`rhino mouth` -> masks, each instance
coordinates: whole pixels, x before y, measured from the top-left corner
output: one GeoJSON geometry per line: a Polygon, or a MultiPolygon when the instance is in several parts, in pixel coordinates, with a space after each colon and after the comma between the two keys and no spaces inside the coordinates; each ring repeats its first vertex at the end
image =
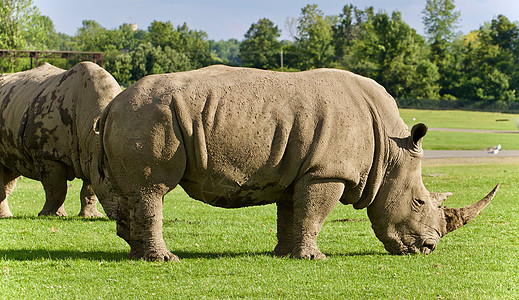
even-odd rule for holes
{"type": "Polygon", "coordinates": [[[394,241],[391,243],[384,244],[385,249],[390,253],[394,255],[400,255],[413,254],[420,253],[428,255],[429,254],[436,249],[439,239],[433,238],[429,238],[421,239],[419,238],[414,240],[416,241],[407,245],[400,241],[394,241]]]}

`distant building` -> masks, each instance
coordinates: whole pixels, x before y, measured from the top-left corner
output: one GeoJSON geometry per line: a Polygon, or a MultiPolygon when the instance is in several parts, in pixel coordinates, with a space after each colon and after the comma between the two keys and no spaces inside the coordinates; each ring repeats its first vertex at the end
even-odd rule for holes
{"type": "Polygon", "coordinates": [[[132,31],[136,31],[138,28],[138,24],[136,23],[130,23],[129,25],[132,30],[132,31]]]}

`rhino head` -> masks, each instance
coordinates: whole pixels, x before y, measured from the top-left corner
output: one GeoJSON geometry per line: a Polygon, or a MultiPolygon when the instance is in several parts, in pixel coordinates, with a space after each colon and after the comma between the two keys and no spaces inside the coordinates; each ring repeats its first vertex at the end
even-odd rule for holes
{"type": "Polygon", "coordinates": [[[377,238],[382,241],[387,251],[393,254],[422,253],[428,254],[434,250],[441,237],[454,230],[464,225],[476,217],[490,202],[499,188],[499,184],[484,198],[472,205],[458,209],[441,206],[442,202],[452,193],[430,193],[423,184],[421,174],[421,160],[423,156],[421,142],[427,131],[427,127],[423,124],[417,124],[412,128],[410,137],[403,139],[393,139],[390,146],[391,159],[384,180],[374,200],[368,207],[368,215],[377,238]]]}

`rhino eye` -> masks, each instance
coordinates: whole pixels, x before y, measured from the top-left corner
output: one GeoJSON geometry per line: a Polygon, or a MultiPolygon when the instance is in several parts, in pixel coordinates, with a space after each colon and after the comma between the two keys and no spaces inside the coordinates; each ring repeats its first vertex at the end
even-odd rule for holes
{"type": "Polygon", "coordinates": [[[416,203],[420,205],[424,205],[425,203],[426,202],[420,199],[416,198],[414,199],[416,203]]]}
{"type": "Polygon", "coordinates": [[[425,201],[422,200],[418,198],[414,198],[413,201],[413,209],[417,211],[419,208],[425,204],[425,201]]]}

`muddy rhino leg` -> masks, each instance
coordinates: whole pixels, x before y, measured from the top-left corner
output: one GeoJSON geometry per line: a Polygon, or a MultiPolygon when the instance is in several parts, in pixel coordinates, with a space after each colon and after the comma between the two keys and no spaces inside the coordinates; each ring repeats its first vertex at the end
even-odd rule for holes
{"type": "Polygon", "coordinates": [[[278,243],[273,251],[276,256],[289,256],[294,248],[293,230],[294,226],[293,220],[294,212],[294,204],[291,198],[290,200],[287,201],[285,200],[277,202],[277,235],[278,243]]]}
{"type": "Polygon", "coordinates": [[[17,181],[20,176],[11,172],[0,165],[0,218],[12,217],[13,216],[9,208],[7,199],[14,189],[17,181]]]}
{"type": "Polygon", "coordinates": [[[117,214],[117,235],[125,240],[130,246],[130,252],[127,258],[134,259],[144,258],[144,251],[140,241],[131,239],[130,234],[130,208],[128,204],[128,199],[125,197],[119,197],[119,208],[117,214]]]}
{"type": "Polygon", "coordinates": [[[142,192],[141,196],[129,198],[130,205],[136,209],[130,211],[130,241],[138,241],[137,245],[133,247],[139,252],[138,244],[142,246],[142,250],[143,258],[147,260],[158,261],[179,261],[179,258],[168,250],[163,238],[162,229],[163,224],[162,220],[163,218],[162,211],[163,197],[164,193],[160,191],[152,191],[148,190],[142,192]]]}
{"type": "MultiPolygon", "coordinates": [[[[119,209],[117,215],[117,234],[127,242],[130,246],[130,251],[129,258],[159,261],[179,261],[178,257],[168,250],[162,235],[163,216],[162,212],[163,202],[163,196],[172,189],[163,184],[155,184],[151,186],[147,185],[140,181],[144,176],[138,178],[130,184],[126,185],[122,188],[124,196],[120,197],[119,204],[119,209]],[[138,191],[133,189],[141,187],[138,191]]],[[[176,184],[171,185],[176,187],[176,184]]]]}
{"type": "Polygon", "coordinates": [[[81,208],[80,212],[78,216],[83,217],[91,217],[102,218],[105,216],[99,212],[96,206],[98,200],[93,190],[91,182],[87,180],[83,180],[82,188],[80,193],[81,203],[81,208]]]}
{"type": "Polygon", "coordinates": [[[290,256],[297,258],[312,259],[324,259],[327,257],[317,248],[316,240],[325,219],[338,202],[344,190],[344,184],[339,181],[326,181],[322,180],[314,181],[307,181],[303,179],[296,184],[294,199],[294,239],[295,245],[290,256]]]}
{"type": "Polygon", "coordinates": [[[46,196],[46,201],[43,208],[38,215],[40,216],[45,215],[67,216],[63,205],[66,197],[67,189],[67,179],[66,166],[61,163],[53,161],[47,161],[43,163],[41,174],[42,172],[41,180],[46,196]]]}

